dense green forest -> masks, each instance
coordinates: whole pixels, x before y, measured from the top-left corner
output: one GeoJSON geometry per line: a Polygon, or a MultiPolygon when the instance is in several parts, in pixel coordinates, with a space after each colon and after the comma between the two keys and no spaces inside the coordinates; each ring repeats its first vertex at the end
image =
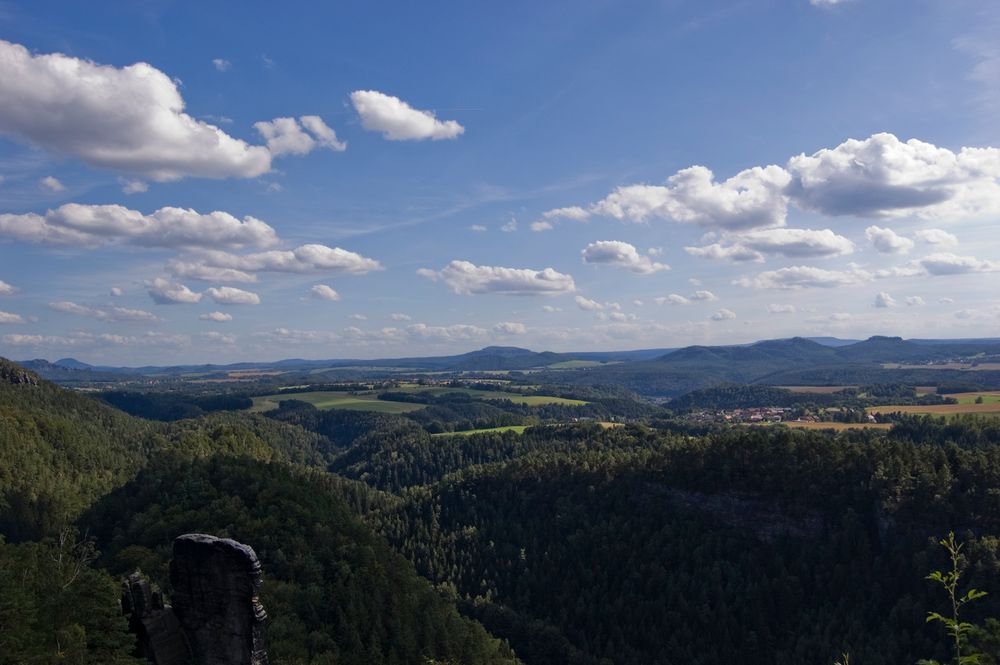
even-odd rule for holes
{"type": "Polygon", "coordinates": [[[394,552],[355,516],[341,494],[341,482],[332,476],[254,460],[220,456],[194,461],[173,459],[156,460],[133,481],[104,499],[83,519],[105,554],[102,560],[113,573],[124,574],[140,567],[170,591],[166,571],[173,534],[205,532],[254,544],[266,573],[260,599],[272,618],[268,630],[269,651],[273,662],[296,664],[337,663],[356,665],[437,661],[477,664],[516,663],[513,653],[474,622],[464,618],[413,571],[411,564],[394,552]]]}
{"type": "Polygon", "coordinates": [[[61,389],[3,360],[0,372],[0,566],[0,665],[75,663],[93,665],[137,663],[130,655],[134,646],[118,601],[119,576],[138,567],[166,585],[164,571],[173,538],[186,532],[201,531],[240,538],[258,549],[266,570],[264,597],[274,618],[269,627],[271,662],[304,665],[339,663],[383,663],[423,665],[428,662],[516,663],[513,653],[474,621],[460,616],[452,600],[442,597],[357,516],[393,500],[372,489],[325,472],[338,450],[325,436],[260,415],[224,413],[166,424],[136,419],[89,397],[61,389]]]}
{"type": "MultiPolygon", "coordinates": [[[[870,437],[837,437],[785,430],[728,433],[693,443],[685,437],[666,437],[605,450],[574,454],[548,452],[465,470],[439,484],[411,490],[405,502],[377,513],[381,530],[434,582],[451,584],[478,609],[475,613],[496,634],[508,637],[526,663],[546,661],[532,656],[537,637],[553,630],[588,656],[578,662],[647,663],[824,663],[846,650],[862,663],[900,663],[931,655],[945,658],[941,638],[924,625],[925,612],[939,601],[922,579],[928,569],[943,564],[933,536],[954,528],[967,540],[973,586],[994,590],[1000,582],[996,535],[1000,510],[994,489],[1000,481],[1000,450],[906,443],[870,437]],[[503,616],[506,609],[516,613],[520,621],[503,616]]],[[[1000,611],[996,597],[976,608],[986,616],[1000,611]]],[[[619,430],[609,436],[629,438],[637,435],[619,430]]]]}
{"type": "MultiPolygon", "coordinates": [[[[1000,598],[1000,420],[901,416],[890,431],[808,432],[775,427],[703,426],[676,419],[615,389],[570,389],[628,424],[608,429],[595,422],[557,422],[564,414],[518,405],[425,395],[424,417],[319,409],[292,398],[266,415],[221,411],[169,422],[133,417],[87,395],[58,388],[9,363],[1,364],[0,379],[0,663],[135,663],[116,598],[117,580],[138,567],[170,593],[166,567],[173,537],[199,530],[252,544],[263,561],[271,662],[310,665],[337,663],[502,663],[598,665],[661,663],[831,664],[847,652],[853,664],[913,663],[922,658],[953,661],[945,629],[925,622],[928,612],[946,610],[947,597],[925,576],[950,564],[938,540],[953,530],[964,544],[962,585],[987,591],[962,618],[988,628],[968,634],[967,654],[979,649],[982,663],[997,662],[1000,598]],[[532,425],[522,433],[447,434],[505,418],[532,425]]],[[[788,396],[773,389],[730,385],[694,394],[691,400],[730,402],[788,396]]],[[[872,386],[839,396],[846,399],[914,397],[908,386],[872,386]]],[[[166,405],[186,402],[172,395],[166,405]]]]}
{"type": "Polygon", "coordinates": [[[846,387],[831,393],[815,393],[795,392],[788,389],[764,385],[723,384],[709,388],[695,390],[670,400],[669,407],[673,412],[682,413],[697,409],[733,409],[771,406],[802,409],[813,409],[835,407],[857,409],[879,405],[938,404],[948,403],[948,398],[937,394],[918,395],[913,387],[905,384],[879,384],[856,387],[846,387]]]}

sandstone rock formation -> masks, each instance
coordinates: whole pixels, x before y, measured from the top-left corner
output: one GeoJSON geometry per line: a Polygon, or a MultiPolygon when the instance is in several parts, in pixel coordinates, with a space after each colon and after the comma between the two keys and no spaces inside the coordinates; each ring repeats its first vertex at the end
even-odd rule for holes
{"type": "Polygon", "coordinates": [[[253,548],[238,542],[203,534],[186,534],[175,539],[170,567],[170,582],[173,589],[171,606],[164,605],[162,598],[137,571],[123,583],[122,609],[129,617],[130,630],[137,636],[137,653],[157,665],[267,665],[267,655],[264,646],[264,628],[267,616],[258,599],[261,577],[261,566],[253,548]]]}
{"type": "Polygon", "coordinates": [[[38,376],[14,363],[0,357],[0,381],[17,385],[21,384],[26,385],[38,385],[39,381],[38,376]]]}
{"type": "Polygon", "coordinates": [[[194,650],[197,662],[207,665],[266,665],[267,659],[263,641],[263,631],[267,616],[258,599],[261,577],[261,566],[253,548],[235,541],[202,534],[186,534],[175,539],[170,570],[173,609],[194,650]]]}

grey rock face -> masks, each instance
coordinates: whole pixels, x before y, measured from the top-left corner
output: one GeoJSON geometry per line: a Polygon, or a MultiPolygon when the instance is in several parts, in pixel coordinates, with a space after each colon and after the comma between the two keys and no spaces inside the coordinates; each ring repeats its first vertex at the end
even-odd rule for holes
{"type": "Polygon", "coordinates": [[[171,608],[164,605],[160,594],[152,590],[148,582],[138,571],[127,578],[123,584],[122,603],[123,611],[129,618],[129,629],[137,637],[137,654],[157,665],[187,665],[193,661],[190,647],[178,621],[171,608]]]}
{"type": "Polygon", "coordinates": [[[261,566],[253,548],[235,541],[202,534],[186,534],[175,539],[170,570],[173,610],[194,653],[195,661],[207,665],[267,665],[267,655],[264,646],[264,627],[267,616],[258,598],[261,581],[261,566]]]}

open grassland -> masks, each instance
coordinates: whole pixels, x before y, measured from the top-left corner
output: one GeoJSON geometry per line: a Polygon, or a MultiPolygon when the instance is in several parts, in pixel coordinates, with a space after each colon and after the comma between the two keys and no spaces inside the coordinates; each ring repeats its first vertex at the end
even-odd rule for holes
{"type": "Polygon", "coordinates": [[[396,414],[409,412],[425,408],[424,404],[378,400],[374,393],[358,394],[335,392],[319,391],[315,392],[293,393],[278,394],[254,397],[250,411],[257,412],[269,411],[278,408],[279,401],[291,399],[307,402],[321,410],[332,409],[342,409],[396,414]]]}
{"type": "Polygon", "coordinates": [[[460,393],[468,395],[474,399],[489,400],[509,400],[514,403],[532,406],[556,404],[570,406],[576,406],[587,405],[586,401],[551,396],[531,395],[523,395],[511,392],[478,390],[469,388],[458,388],[439,386],[404,385],[397,388],[391,388],[385,392],[398,392],[414,394],[427,393],[437,396],[439,395],[460,393]]]}
{"type": "Polygon", "coordinates": [[[596,367],[611,363],[603,363],[599,361],[589,360],[568,360],[555,363],[547,366],[548,369],[576,369],[596,367]]]}
{"type": "Polygon", "coordinates": [[[984,404],[967,403],[934,405],[914,405],[869,407],[868,412],[881,414],[894,413],[901,413],[923,415],[931,415],[948,416],[966,414],[971,414],[987,416],[1000,416],[1000,401],[986,403],[984,398],[984,404]]]}
{"type": "Polygon", "coordinates": [[[262,412],[278,408],[278,403],[282,400],[292,399],[307,402],[319,409],[344,409],[391,413],[404,413],[424,408],[425,404],[381,400],[377,397],[380,392],[392,392],[413,394],[428,393],[436,396],[456,393],[465,394],[475,399],[486,400],[509,400],[514,403],[531,406],[550,405],[580,406],[588,403],[584,401],[550,396],[526,395],[502,391],[490,391],[438,386],[422,386],[415,384],[405,384],[385,391],[346,392],[324,391],[283,393],[254,397],[251,411],[262,412]]]}
{"type": "MultiPolygon", "coordinates": [[[[456,435],[463,435],[461,436],[490,432],[504,432],[511,431],[521,435],[530,425],[514,425],[510,426],[504,426],[489,428],[460,431],[431,434],[432,437],[438,437],[456,435]]],[[[593,421],[598,425],[605,429],[623,427],[622,423],[611,422],[607,421],[593,421]]],[[[554,426],[561,423],[549,423],[541,426],[554,426]]]]}
{"type": "Polygon", "coordinates": [[[983,404],[991,404],[1000,403],[1000,391],[988,391],[984,392],[972,392],[948,394],[943,396],[958,399],[959,404],[975,404],[977,399],[981,396],[983,404]]]}
{"type": "Polygon", "coordinates": [[[784,421],[782,424],[792,428],[814,430],[831,430],[839,431],[851,429],[880,429],[885,430],[890,429],[892,425],[889,423],[859,423],[825,422],[792,421],[784,421]]]}
{"type": "Polygon", "coordinates": [[[483,433],[491,433],[514,432],[521,435],[529,425],[514,425],[510,426],[504,426],[498,427],[440,433],[432,434],[431,437],[458,436],[468,436],[483,433]]]}

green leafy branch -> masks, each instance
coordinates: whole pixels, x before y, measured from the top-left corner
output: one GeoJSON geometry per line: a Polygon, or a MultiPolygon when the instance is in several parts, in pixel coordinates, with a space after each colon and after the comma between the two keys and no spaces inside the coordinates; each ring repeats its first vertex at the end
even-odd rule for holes
{"type": "MultiPolygon", "coordinates": [[[[960,582],[964,567],[961,555],[963,544],[956,540],[954,532],[949,532],[948,536],[938,542],[949,554],[951,562],[951,569],[947,571],[934,571],[925,578],[940,585],[948,595],[951,608],[950,617],[937,612],[928,612],[927,623],[936,622],[943,624],[953,643],[956,665],[980,665],[984,654],[975,652],[963,653],[967,648],[967,636],[978,628],[974,624],[961,620],[961,611],[969,603],[986,596],[986,592],[971,588],[963,594],[959,591],[960,582]]],[[[941,665],[935,660],[921,660],[919,665],[941,665]]]]}

